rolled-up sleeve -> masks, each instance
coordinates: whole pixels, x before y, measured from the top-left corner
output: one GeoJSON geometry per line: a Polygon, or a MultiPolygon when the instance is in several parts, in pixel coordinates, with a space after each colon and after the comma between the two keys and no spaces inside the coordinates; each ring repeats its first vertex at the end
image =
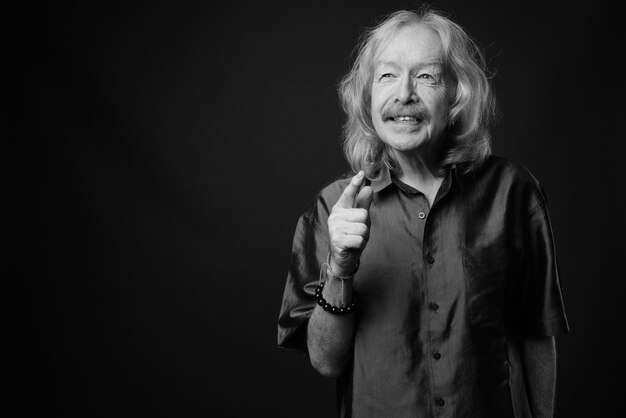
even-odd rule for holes
{"type": "Polygon", "coordinates": [[[278,347],[292,349],[307,352],[306,339],[306,325],[315,306],[314,291],[319,279],[319,274],[321,266],[327,256],[329,249],[327,222],[329,211],[324,199],[319,197],[311,208],[300,217],[294,235],[291,260],[284,291],[278,322],[278,347]]]}

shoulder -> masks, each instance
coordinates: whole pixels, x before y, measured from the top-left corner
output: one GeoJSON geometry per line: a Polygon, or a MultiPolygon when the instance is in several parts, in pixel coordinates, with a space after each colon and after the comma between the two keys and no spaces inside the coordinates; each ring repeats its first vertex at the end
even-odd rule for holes
{"type": "Polygon", "coordinates": [[[510,197],[516,196],[522,200],[528,206],[528,210],[532,210],[537,207],[546,205],[546,198],[545,191],[536,176],[524,165],[518,162],[498,156],[491,155],[485,162],[481,168],[474,173],[469,175],[473,183],[482,189],[493,190],[496,194],[504,193],[510,197]]]}
{"type": "Polygon", "coordinates": [[[349,172],[345,172],[326,183],[317,194],[318,199],[321,199],[325,202],[331,206],[335,204],[351,180],[355,173],[349,172]]]}
{"type": "Polygon", "coordinates": [[[337,201],[350,181],[354,174],[348,171],[337,176],[322,186],[316,194],[312,203],[303,215],[306,220],[313,220],[318,218],[324,214],[328,215],[331,211],[332,207],[337,201]]]}
{"type": "Polygon", "coordinates": [[[487,175],[492,174],[490,175],[496,174],[502,178],[502,180],[518,183],[525,183],[533,185],[539,185],[539,182],[526,166],[518,162],[498,156],[492,155],[486,161],[479,171],[487,175]]]}
{"type": "Polygon", "coordinates": [[[487,159],[485,163],[478,172],[477,175],[486,179],[496,180],[505,184],[520,185],[537,188],[541,188],[540,182],[525,165],[499,156],[492,156],[487,159]]]}

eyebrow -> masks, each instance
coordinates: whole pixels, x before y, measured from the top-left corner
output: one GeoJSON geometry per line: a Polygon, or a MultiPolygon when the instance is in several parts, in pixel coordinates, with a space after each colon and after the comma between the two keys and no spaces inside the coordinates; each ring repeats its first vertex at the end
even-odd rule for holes
{"type": "MultiPolygon", "coordinates": [[[[378,68],[382,66],[386,66],[391,67],[398,68],[399,66],[396,62],[392,61],[382,61],[378,60],[375,64],[374,68],[378,68]]],[[[434,60],[436,61],[428,61],[419,65],[420,69],[421,67],[438,66],[443,66],[443,62],[439,60],[434,60]]]]}

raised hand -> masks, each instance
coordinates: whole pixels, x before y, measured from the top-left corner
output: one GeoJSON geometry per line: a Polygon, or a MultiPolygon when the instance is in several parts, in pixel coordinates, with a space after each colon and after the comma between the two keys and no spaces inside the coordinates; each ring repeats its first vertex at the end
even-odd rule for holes
{"type": "Polygon", "coordinates": [[[369,210],[372,200],[373,192],[370,186],[360,187],[364,184],[365,172],[361,171],[353,177],[334,206],[328,219],[328,225],[330,240],[330,264],[332,270],[341,276],[346,276],[352,273],[355,269],[360,256],[368,241],[370,221],[369,210]]]}

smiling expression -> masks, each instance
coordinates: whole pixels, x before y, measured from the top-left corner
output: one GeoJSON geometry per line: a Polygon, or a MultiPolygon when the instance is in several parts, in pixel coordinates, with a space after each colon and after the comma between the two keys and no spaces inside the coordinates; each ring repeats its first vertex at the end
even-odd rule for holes
{"type": "Polygon", "coordinates": [[[373,125],[380,139],[396,151],[403,152],[419,151],[422,147],[432,145],[445,134],[448,123],[448,95],[444,78],[442,55],[442,45],[439,35],[433,30],[423,24],[412,24],[402,28],[383,46],[374,63],[374,71],[372,83],[371,110],[373,125]]]}

